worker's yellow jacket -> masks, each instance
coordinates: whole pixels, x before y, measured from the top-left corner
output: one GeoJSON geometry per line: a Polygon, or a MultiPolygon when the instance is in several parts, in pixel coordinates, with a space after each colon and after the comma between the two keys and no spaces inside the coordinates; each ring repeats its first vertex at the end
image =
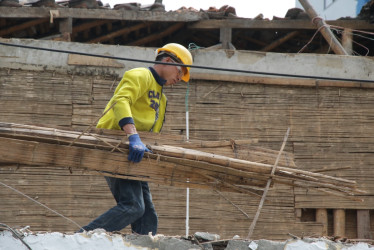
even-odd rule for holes
{"type": "Polygon", "coordinates": [[[138,131],[144,131],[160,132],[165,118],[167,99],[163,92],[163,86],[166,81],[159,76],[153,68],[136,68],[126,72],[116,89],[113,96],[107,105],[105,110],[111,107],[112,104],[116,102],[113,108],[108,111],[99,121],[96,128],[114,129],[119,130],[125,125],[129,123],[133,123],[138,131]]]}

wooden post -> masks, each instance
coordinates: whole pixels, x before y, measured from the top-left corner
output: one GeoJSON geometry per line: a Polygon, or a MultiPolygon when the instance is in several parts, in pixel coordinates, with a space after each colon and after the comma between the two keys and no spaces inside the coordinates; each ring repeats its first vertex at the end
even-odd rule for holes
{"type": "Polygon", "coordinates": [[[334,236],[344,237],[345,233],[345,210],[343,209],[334,209],[333,213],[334,223],[334,233],[333,231],[334,236]]]}
{"type": "Polygon", "coordinates": [[[348,28],[345,28],[342,35],[342,45],[347,52],[347,53],[352,54],[353,50],[353,41],[352,37],[353,37],[352,33],[352,29],[348,28]]]}
{"type": "Polygon", "coordinates": [[[327,209],[316,209],[316,222],[321,223],[323,227],[322,228],[322,233],[321,231],[322,236],[327,236],[328,234],[328,218],[327,209]]]}
{"type": "Polygon", "coordinates": [[[72,30],[73,30],[72,25],[72,18],[70,17],[68,18],[60,19],[59,22],[59,30],[63,37],[66,37],[66,40],[70,41],[71,40],[72,30]]]}
{"type": "Polygon", "coordinates": [[[329,28],[324,20],[320,17],[318,15],[308,1],[309,0],[299,0],[299,1],[309,16],[316,24],[320,30],[322,35],[329,44],[334,52],[337,54],[344,55],[348,55],[348,54],[336,38],[329,28]]]}
{"type": "Polygon", "coordinates": [[[220,42],[222,46],[222,49],[229,49],[233,47],[231,43],[232,37],[232,30],[231,28],[223,27],[221,28],[220,29],[220,42]]]}
{"type": "Polygon", "coordinates": [[[357,210],[357,238],[360,239],[372,239],[372,236],[370,232],[370,211],[365,209],[361,210],[357,210]]]}

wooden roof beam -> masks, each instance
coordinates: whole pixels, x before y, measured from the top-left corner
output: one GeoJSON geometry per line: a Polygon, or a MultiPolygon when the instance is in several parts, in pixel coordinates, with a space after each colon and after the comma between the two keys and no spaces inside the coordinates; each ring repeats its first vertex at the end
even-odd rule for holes
{"type": "Polygon", "coordinates": [[[100,26],[104,24],[111,23],[114,21],[112,20],[95,20],[95,21],[84,23],[73,27],[73,28],[72,32],[75,33],[81,32],[85,30],[90,29],[95,27],[100,26]]]}
{"type": "Polygon", "coordinates": [[[282,44],[291,39],[300,33],[298,32],[300,31],[293,31],[284,36],[268,45],[261,50],[262,51],[267,52],[272,50],[282,44]]]}
{"type": "Polygon", "coordinates": [[[105,41],[107,41],[119,36],[122,36],[129,33],[133,31],[139,30],[139,29],[147,27],[150,24],[148,23],[142,23],[129,27],[127,27],[123,29],[112,32],[103,36],[98,37],[88,41],[88,43],[99,43],[105,41]]]}
{"type": "Polygon", "coordinates": [[[12,26],[8,28],[2,29],[0,31],[0,37],[5,36],[12,33],[24,30],[33,26],[49,22],[49,18],[44,18],[42,19],[37,19],[22,23],[22,24],[12,26]]]}
{"type": "Polygon", "coordinates": [[[155,34],[142,38],[130,43],[129,43],[125,45],[132,46],[137,46],[146,44],[155,40],[157,40],[169,35],[176,31],[184,26],[184,23],[177,23],[169,27],[163,31],[159,33],[155,34]]]}

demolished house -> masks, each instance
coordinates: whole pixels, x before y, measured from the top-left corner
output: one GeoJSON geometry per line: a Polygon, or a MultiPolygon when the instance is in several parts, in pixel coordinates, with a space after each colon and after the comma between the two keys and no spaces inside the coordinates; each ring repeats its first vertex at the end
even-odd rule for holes
{"type": "Polygon", "coordinates": [[[310,18],[310,14],[298,9],[292,9],[283,17],[264,19],[260,15],[254,19],[236,17],[233,7],[225,6],[219,9],[197,10],[182,8],[177,11],[165,12],[162,3],[143,7],[135,3],[117,5],[112,9],[87,0],[58,3],[42,0],[25,6],[11,0],[1,0],[0,5],[0,102],[0,183],[0,223],[16,228],[28,226],[31,231],[75,232],[76,225],[6,187],[12,187],[83,226],[115,204],[102,174],[109,173],[149,181],[159,219],[159,233],[166,235],[191,235],[195,232],[208,232],[219,235],[221,239],[246,238],[257,211],[261,211],[250,239],[286,240],[293,236],[329,236],[354,242],[372,239],[374,226],[373,173],[371,169],[374,161],[373,146],[374,71],[373,50],[373,1],[365,5],[358,18],[347,18],[332,21],[310,18]],[[126,168],[124,172],[106,168],[94,159],[113,159],[126,152],[126,146],[109,149],[102,142],[108,140],[119,146],[122,141],[118,134],[107,134],[92,129],[125,71],[135,67],[150,66],[156,48],[168,42],[177,42],[189,48],[198,67],[191,67],[191,82],[174,86],[172,91],[164,90],[169,99],[165,123],[161,135],[144,135],[159,155],[135,169],[126,168]],[[262,168],[254,174],[245,172],[251,163],[262,168]],[[91,145],[86,156],[82,156],[83,145],[91,145]],[[325,37],[328,30],[334,35],[335,43],[325,37]],[[266,189],[267,194],[263,207],[258,207],[266,189]],[[177,154],[182,155],[178,162],[168,162],[177,154]],[[32,144],[46,149],[36,152],[32,144]],[[271,186],[265,189],[270,177],[271,186]]]}

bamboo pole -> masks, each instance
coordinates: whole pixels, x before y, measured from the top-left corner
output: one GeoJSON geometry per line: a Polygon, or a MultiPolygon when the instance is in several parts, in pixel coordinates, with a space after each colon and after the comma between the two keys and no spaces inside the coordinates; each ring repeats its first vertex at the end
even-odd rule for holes
{"type": "MultiPolygon", "coordinates": [[[[157,153],[164,155],[181,158],[184,158],[196,161],[202,161],[224,166],[239,169],[245,171],[247,171],[265,174],[270,174],[272,170],[272,165],[263,163],[249,161],[217,155],[195,150],[163,145],[164,146],[152,146],[152,152],[157,153]]],[[[317,173],[310,172],[291,168],[278,166],[275,172],[276,174],[281,173],[288,173],[299,174],[312,177],[318,178],[324,178],[322,179],[318,180],[324,182],[324,179],[340,185],[345,186],[354,187],[357,182],[341,178],[329,176],[317,173]]]]}
{"type": "Polygon", "coordinates": [[[299,0],[299,1],[307,13],[314,23],[316,22],[316,24],[320,30],[322,35],[335,53],[341,55],[348,55],[348,54],[343,47],[336,38],[324,20],[320,17],[318,15],[311,5],[308,1],[309,0],[299,0]]]}
{"type": "Polygon", "coordinates": [[[274,177],[275,170],[277,166],[278,162],[283,151],[289,135],[290,129],[289,127],[284,138],[283,143],[279,152],[278,156],[272,169],[271,174],[266,185],[264,192],[259,205],[255,216],[250,226],[249,231],[247,238],[248,239],[250,239],[252,235],[256,224],[258,219],[263,205],[268,191],[272,180],[273,175],[274,177]]]}
{"type": "MultiPolygon", "coordinates": [[[[0,147],[4,152],[4,161],[33,165],[48,164],[58,166],[69,166],[79,168],[109,172],[113,174],[118,174],[118,178],[145,178],[156,183],[169,185],[190,186],[184,181],[187,177],[194,186],[213,189],[215,185],[223,190],[230,190],[234,192],[251,191],[262,192],[270,174],[273,183],[278,183],[305,188],[311,188],[324,192],[348,198],[359,199],[351,195],[364,193],[363,191],[356,189],[356,183],[345,179],[279,166],[281,162],[279,158],[275,169],[269,164],[248,161],[200,151],[170,146],[152,146],[153,153],[146,153],[143,161],[135,165],[129,164],[122,155],[128,153],[128,143],[121,143],[122,134],[97,134],[83,135],[79,132],[25,125],[0,123],[0,147]],[[118,147],[122,154],[109,152],[115,147],[118,147]],[[66,147],[75,141],[75,147],[66,147]],[[17,150],[23,154],[21,155],[11,152],[17,150]],[[202,175],[210,176],[212,178],[202,177],[202,175]],[[81,135],[80,139],[76,139],[77,135],[81,135]]],[[[260,154],[269,151],[260,149],[260,154]]],[[[275,157],[273,151],[271,155],[275,157]]]]}

